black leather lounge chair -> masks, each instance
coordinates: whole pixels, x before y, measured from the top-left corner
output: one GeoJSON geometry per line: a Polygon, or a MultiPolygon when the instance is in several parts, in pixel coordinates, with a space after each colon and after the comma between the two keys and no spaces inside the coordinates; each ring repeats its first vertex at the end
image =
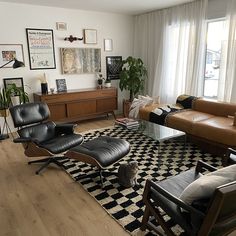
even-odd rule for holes
{"type": "Polygon", "coordinates": [[[10,111],[13,121],[15,127],[18,128],[18,133],[19,137],[13,140],[17,143],[22,143],[25,150],[25,155],[29,157],[35,157],[48,156],[45,158],[38,160],[29,161],[28,164],[35,163],[44,163],[36,172],[37,174],[51,163],[54,163],[60,166],[60,162],[57,160],[58,156],[63,156],[63,153],[72,148],[77,146],[83,142],[83,137],[79,134],[74,133],[74,124],[56,124],[52,121],[48,121],[50,114],[49,108],[46,103],[39,102],[37,103],[28,103],[15,106],[10,108],[10,111]]]}

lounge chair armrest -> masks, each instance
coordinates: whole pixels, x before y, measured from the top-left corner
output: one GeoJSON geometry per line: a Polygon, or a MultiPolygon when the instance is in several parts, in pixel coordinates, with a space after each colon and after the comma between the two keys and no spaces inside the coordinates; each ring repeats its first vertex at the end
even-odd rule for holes
{"type": "Polygon", "coordinates": [[[149,192],[150,194],[152,188],[167,199],[174,203],[175,204],[179,207],[188,212],[191,214],[192,213],[198,215],[198,217],[204,218],[205,216],[206,215],[202,212],[187,204],[167,191],[156,183],[150,180],[147,180],[146,183],[144,194],[144,198],[148,198],[149,192]]]}
{"type": "Polygon", "coordinates": [[[20,138],[16,138],[12,141],[15,143],[24,143],[30,142],[34,141],[30,138],[22,138],[18,137],[20,138]]]}
{"type": "Polygon", "coordinates": [[[74,128],[78,125],[74,124],[57,124],[55,128],[57,134],[73,134],[74,132],[74,128]]]}

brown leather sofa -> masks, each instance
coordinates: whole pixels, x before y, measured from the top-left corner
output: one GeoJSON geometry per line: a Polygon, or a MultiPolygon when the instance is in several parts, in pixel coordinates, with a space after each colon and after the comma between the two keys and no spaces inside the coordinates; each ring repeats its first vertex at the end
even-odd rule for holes
{"type": "Polygon", "coordinates": [[[203,99],[204,98],[199,98],[194,100],[192,105],[192,109],[184,109],[180,111],[169,114],[166,118],[166,126],[177,129],[185,132],[195,137],[201,138],[201,139],[211,143],[214,143],[223,147],[236,147],[236,125],[234,119],[236,111],[236,104],[222,102],[203,99]]]}

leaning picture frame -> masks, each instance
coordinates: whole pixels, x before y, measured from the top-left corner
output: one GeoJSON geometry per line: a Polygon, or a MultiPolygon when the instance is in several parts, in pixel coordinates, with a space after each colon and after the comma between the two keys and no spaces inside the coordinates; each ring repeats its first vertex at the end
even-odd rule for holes
{"type": "Polygon", "coordinates": [[[38,29],[26,28],[27,39],[29,58],[30,69],[32,70],[45,69],[56,69],[55,58],[54,43],[53,30],[49,29],[38,29]]]}
{"type": "Polygon", "coordinates": [[[107,56],[106,59],[106,71],[107,79],[111,80],[115,80],[119,79],[119,75],[122,69],[122,56],[107,56]]]}
{"type": "MultiPolygon", "coordinates": [[[[21,44],[0,44],[0,67],[7,63],[8,62],[15,58],[16,59],[24,63],[23,45],[21,44]]],[[[3,67],[1,68],[11,68],[13,65],[14,61],[10,62],[10,63],[3,67]]]]}

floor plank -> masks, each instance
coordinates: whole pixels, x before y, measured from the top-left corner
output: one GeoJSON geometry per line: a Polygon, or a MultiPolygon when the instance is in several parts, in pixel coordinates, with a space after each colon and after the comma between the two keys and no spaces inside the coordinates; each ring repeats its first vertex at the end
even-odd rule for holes
{"type": "MultiPolygon", "coordinates": [[[[23,153],[23,149],[21,144],[15,144],[9,139],[0,142],[0,187],[1,191],[0,200],[0,235],[9,236],[26,236],[30,235],[38,236],[79,235],[108,235],[129,235],[118,223],[109,216],[106,212],[79,184],[75,182],[63,171],[59,168],[52,165],[44,171],[38,176],[34,173],[38,166],[37,164],[27,165],[27,159],[23,153]]],[[[88,121],[90,122],[80,122],[76,129],[79,132],[111,126],[114,124],[114,119],[110,118],[104,118],[88,121]]]]}

